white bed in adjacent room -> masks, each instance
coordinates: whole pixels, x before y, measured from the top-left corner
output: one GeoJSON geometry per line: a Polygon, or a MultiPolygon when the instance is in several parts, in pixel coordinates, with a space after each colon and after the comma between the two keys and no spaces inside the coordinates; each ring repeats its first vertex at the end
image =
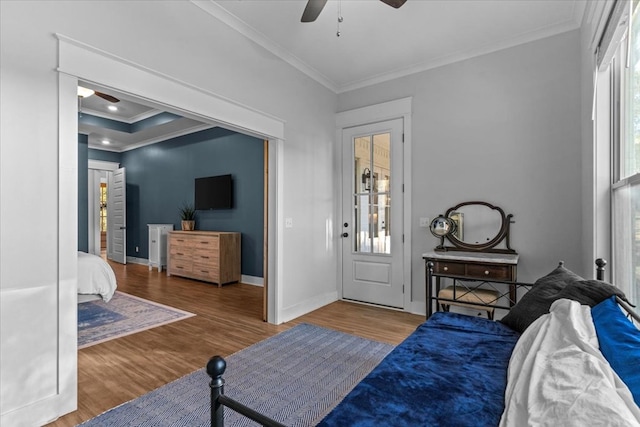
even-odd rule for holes
{"type": "Polygon", "coordinates": [[[98,299],[108,302],[112,298],[117,286],[115,274],[107,262],[99,256],[78,251],[78,302],[80,303],[98,299]]]}

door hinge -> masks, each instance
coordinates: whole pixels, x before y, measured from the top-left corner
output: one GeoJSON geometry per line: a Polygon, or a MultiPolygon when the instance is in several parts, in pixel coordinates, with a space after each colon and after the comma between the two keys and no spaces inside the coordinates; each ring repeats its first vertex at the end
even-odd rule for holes
{"type": "Polygon", "coordinates": [[[402,235],[402,240],[403,244],[405,240],[405,237],[403,233],[402,235]]]}
{"type": "Polygon", "coordinates": [[[403,283],[402,291],[403,295],[405,292],[405,286],[403,283]]]}
{"type": "Polygon", "coordinates": [[[402,133],[402,141],[404,144],[405,140],[405,135],[406,134],[402,133]]]}
{"type": "Polygon", "coordinates": [[[404,194],[405,188],[405,186],[403,182],[402,187],[402,191],[404,194]]]}

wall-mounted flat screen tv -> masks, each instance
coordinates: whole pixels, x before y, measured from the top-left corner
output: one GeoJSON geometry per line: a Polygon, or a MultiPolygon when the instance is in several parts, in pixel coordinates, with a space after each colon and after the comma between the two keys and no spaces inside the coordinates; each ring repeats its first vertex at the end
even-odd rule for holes
{"type": "Polygon", "coordinates": [[[232,174],[198,178],[195,179],[195,210],[226,209],[232,209],[233,189],[232,174]]]}

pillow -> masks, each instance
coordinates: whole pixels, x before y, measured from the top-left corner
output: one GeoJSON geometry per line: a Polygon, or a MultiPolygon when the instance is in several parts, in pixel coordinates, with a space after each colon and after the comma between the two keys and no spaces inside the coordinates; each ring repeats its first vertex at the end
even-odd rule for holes
{"type": "Polygon", "coordinates": [[[551,305],[556,299],[559,299],[558,294],[571,283],[585,280],[584,279],[566,268],[561,264],[548,274],[537,280],[534,285],[500,321],[514,330],[521,333],[534,321],[542,315],[548,313],[551,305]]]}
{"type": "Polygon", "coordinates": [[[615,296],[606,299],[591,309],[592,316],[599,342],[601,351],[613,369],[627,386],[630,390],[636,404],[640,407],[640,331],[623,313],[616,302],[615,296]]]}
{"type": "Polygon", "coordinates": [[[602,281],[594,280],[579,280],[568,284],[565,288],[561,290],[557,296],[559,298],[565,298],[577,301],[584,305],[588,305],[593,307],[614,295],[615,295],[628,302],[624,293],[613,285],[602,281]]]}

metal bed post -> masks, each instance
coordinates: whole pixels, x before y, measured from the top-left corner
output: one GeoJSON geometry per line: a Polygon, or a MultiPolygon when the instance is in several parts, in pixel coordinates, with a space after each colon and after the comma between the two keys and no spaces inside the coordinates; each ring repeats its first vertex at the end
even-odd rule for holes
{"type": "Polygon", "coordinates": [[[223,405],[219,401],[219,397],[224,393],[224,380],[222,376],[226,369],[226,362],[221,356],[213,356],[206,365],[207,374],[212,378],[210,383],[211,395],[211,427],[224,427],[223,405]]]}
{"type": "Polygon", "coordinates": [[[224,394],[224,380],[222,377],[226,369],[226,361],[220,356],[213,356],[206,365],[206,369],[207,373],[212,379],[210,383],[211,393],[211,427],[224,427],[224,416],[223,412],[225,406],[254,421],[266,427],[286,427],[286,426],[248,407],[224,394]]]}

